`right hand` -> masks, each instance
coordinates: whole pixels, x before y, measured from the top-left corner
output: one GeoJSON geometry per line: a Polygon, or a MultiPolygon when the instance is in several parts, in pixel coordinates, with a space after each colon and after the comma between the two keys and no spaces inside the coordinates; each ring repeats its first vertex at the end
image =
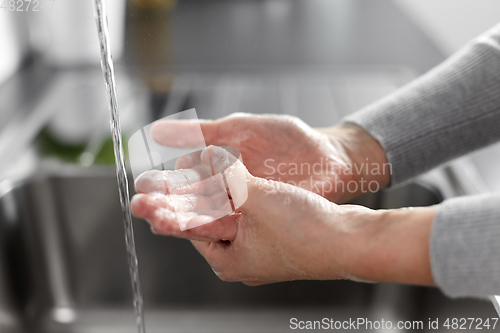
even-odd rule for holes
{"type": "Polygon", "coordinates": [[[360,127],[352,125],[344,125],[322,130],[314,130],[296,117],[279,115],[252,115],[239,113],[214,121],[206,121],[198,122],[178,120],[160,121],[153,126],[152,133],[156,142],[167,146],[185,148],[195,145],[190,136],[196,126],[200,125],[207,145],[230,146],[237,148],[242,153],[243,161],[249,172],[254,176],[282,182],[309,190],[337,203],[344,202],[358,195],[368,191],[369,182],[375,182],[370,189],[384,187],[389,183],[390,177],[385,153],[378,143],[360,127]],[[384,174],[374,175],[367,171],[366,166],[372,167],[378,164],[384,174]]]}

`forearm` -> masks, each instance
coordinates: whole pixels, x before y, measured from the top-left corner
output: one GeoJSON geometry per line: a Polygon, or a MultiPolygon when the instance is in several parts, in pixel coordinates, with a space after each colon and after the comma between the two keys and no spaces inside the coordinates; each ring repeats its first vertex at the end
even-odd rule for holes
{"type": "Polygon", "coordinates": [[[429,240],[433,221],[436,211],[436,206],[430,207],[408,208],[389,210],[363,210],[355,211],[352,220],[353,229],[349,233],[349,257],[346,261],[346,272],[351,276],[357,279],[380,282],[391,282],[422,285],[434,285],[431,269],[429,250],[429,240]]]}
{"type": "MultiPolygon", "coordinates": [[[[393,282],[424,285],[433,285],[429,251],[429,241],[432,224],[437,207],[406,208],[387,210],[356,209],[355,206],[342,206],[350,209],[350,222],[347,243],[353,245],[349,254],[349,259],[345,260],[347,273],[357,279],[382,282],[393,282]]],[[[329,137],[331,143],[347,154],[354,165],[353,170],[363,170],[359,173],[354,172],[355,181],[376,181],[381,188],[387,186],[391,179],[391,167],[387,159],[386,154],[380,143],[376,140],[361,127],[350,124],[344,124],[330,128],[317,130],[329,137]]],[[[350,193],[354,196],[361,193],[350,193]]]]}

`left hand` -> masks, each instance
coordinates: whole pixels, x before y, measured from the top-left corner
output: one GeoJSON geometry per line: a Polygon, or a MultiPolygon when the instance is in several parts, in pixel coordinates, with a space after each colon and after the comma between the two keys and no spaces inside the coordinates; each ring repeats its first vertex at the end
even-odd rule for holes
{"type": "MultiPolygon", "coordinates": [[[[250,285],[301,279],[336,279],[350,277],[345,265],[354,252],[349,250],[353,243],[349,223],[356,211],[368,209],[360,208],[342,208],[309,191],[283,183],[255,177],[249,174],[244,165],[237,160],[228,172],[244,174],[248,191],[248,200],[234,213],[209,223],[183,231],[179,227],[178,220],[203,220],[211,217],[199,213],[213,204],[205,188],[193,187],[191,193],[178,194],[179,187],[184,189],[196,184],[205,170],[210,169],[206,151],[211,150],[215,173],[219,172],[218,158],[227,159],[227,151],[218,147],[210,146],[201,153],[201,163],[191,169],[168,172],[150,171],[140,177],[136,182],[136,189],[140,192],[156,192],[135,195],[132,201],[132,211],[135,215],[149,220],[153,231],[159,234],[175,236],[192,240],[193,244],[206,259],[220,278],[226,281],[241,281],[250,285]]],[[[191,164],[183,160],[184,165],[191,164]]]]}
{"type": "MultiPolygon", "coordinates": [[[[256,285],[283,281],[319,279],[323,280],[351,278],[355,279],[423,284],[432,284],[428,250],[428,239],[435,208],[425,208],[379,211],[374,211],[361,206],[337,205],[314,193],[291,185],[255,177],[249,174],[244,165],[237,160],[228,172],[245,176],[248,192],[248,199],[236,212],[214,221],[197,227],[182,231],[178,222],[179,217],[187,222],[212,218],[202,213],[206,205],[213,205],[210,195],[205,188],[193,186],[191,193],[176,193],[180,187],[184,190],[197,183],[200,173],[210,164],[202,152],[201,165],[187,170],[179,170],[167,173],[156,171],[147,172],[136,181],[136,189],[140,192],[156,192],[136,194],[132,200],[132,211],[135,215],[149,220],[153,231],[159,234],[189,239],[211,266],[216,274],[224,281],[241,281],[248,285],[256,285]]],[[[211,146],[216,174],[220,169],[219,159],[227,159],[227,151],[211,146]]]]}

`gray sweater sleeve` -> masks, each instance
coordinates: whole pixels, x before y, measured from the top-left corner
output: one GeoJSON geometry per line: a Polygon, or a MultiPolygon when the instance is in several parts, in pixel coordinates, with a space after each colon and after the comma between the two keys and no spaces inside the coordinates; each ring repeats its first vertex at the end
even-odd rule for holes
{"type": "Polygon", "coordinates": [[[431,247],[431,267],[435,283],[448,295],[453,297],[464,296],[482,296],[500,293],[500,194],[486,195],[481,195],[457,198],[443,202],[438,209],[432,228],[430,241],[431,247]]]}
{"type": "MultiPolygon", "coordinates": [[[[500,24],[471,42],[451,58],[418,79],[378,102],[344,119],[344,122],[356,123],[377,139],[385,150],[393,171],[391,181],[392,185],[398,184],[449,160],[500,140],[500,24]]],[[[500,293],[500,195],[492,195],[464,199],[460,198],[446,201],[438,208],[431,234],[431,258],[432,272],[437,285],[450,296],[477,296],[500,293]]]]}

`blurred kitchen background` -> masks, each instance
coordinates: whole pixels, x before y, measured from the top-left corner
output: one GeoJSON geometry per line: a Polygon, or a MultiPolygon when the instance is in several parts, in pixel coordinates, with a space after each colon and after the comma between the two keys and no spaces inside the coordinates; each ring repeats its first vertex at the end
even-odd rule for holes
{"type": "MultiPolygon", "coordinates": [[[[435,66],[469,40],[497,23],[500,1],[491,0],[107,0],[109,23],[116,74],[119,110],[125,139],[143,126],[159,118],[195,107],[200,118],[213,119],[235,112],[288,114],[299,117],[312,126],[332,126],[345,116],[381,98],[435,66]]],[[[99,49],[91,0],[0,1],[0,165],[0,331],[6,332],[135,332],[135,325],[122,224],[115,176],[104,85],[100,68],[99,49]]],[[[464,317],[489,318],[498,316],[489,300],[450,300],[435,289],[387,284],[364,284],[345,281],[320,282],[302,281],[252,288],[220,281],[188,242],[152,235],[145,222],[135,221],[136,240],[143,285],[147,332],[287,332],[291,317],[312,320],[366,317],[375,320],[425,320],[429,318],[464,317]]],[[[436,204],[449,197],[500,190],[500,178],[494,170],[500,158],[500,145],[495,145],[440,167],[404,186],[356,199],[356,203],[378,209],[436,204]]]]}

